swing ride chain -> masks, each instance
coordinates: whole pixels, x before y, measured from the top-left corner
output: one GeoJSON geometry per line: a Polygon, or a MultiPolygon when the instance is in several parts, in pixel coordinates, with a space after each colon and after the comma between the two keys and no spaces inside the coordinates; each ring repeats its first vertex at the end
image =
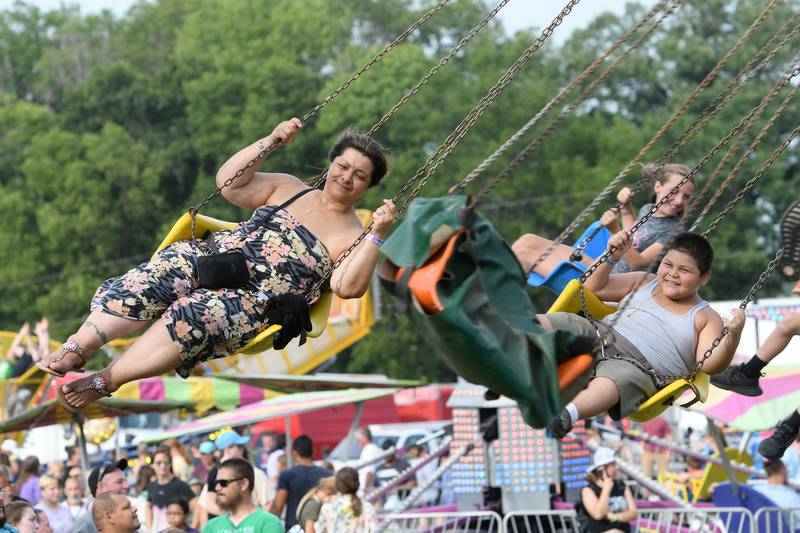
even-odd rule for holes
{"type": "MultiPolygon", "coordinates": [[[[742,188],[723,210],[719,214],[716,219],[712,222],[703,234],[706,238],[711,232],[715,231],[719,224],[761,177],[764,173],[789,145],[800,133],[800,126],[797,126],[791,133],[780,145],[767,162],[767,164],[757,171],[753,176],[742,188]]],[[[777,114],[773,117],[777,120],[777,114]]]]}
{"type": "MultiPolygon", "coordinates": [[[[694,195],[689,205],[684,212],[683,219],[687,220],[702,202],[716,180],[746,140],[746,136],[755,124],[757,117],[761,115],[762,109],[748,125],[741,135],[716,167],[705,183],[699,194],[694,195]]],[[[755,58],[760,55],[763,50],[774,46],[773,51],[767,56],[771,59],[796,33],[800,32],[800,25],[796,24],[800,17],[800,13],[795,13],[768,41],[762,48],[740,72],[747,72],[749,64],[754,62],[755,58]],[[775,44],[790,28],[794,28],[789,35],[784,36],[779,44],[775,44]]],[[[694,230],[716,200],[716,195],[705,207],[703,212],[695,221],[690,231],[694,230]]],[[[720,190],[724,189],[730,181],[731,175],[729,175],[717,191],[717,196],[720,190]]],[[[735,176],[735,172],[730,173],[735,176]]]]}
{"type": "MultiPolygon", "coordinates": [[[[759,105],[754,108],[697,163],[693,169],[685,176],[663,197],[628,230],[630,234],[634,234],[666,203],[687,183],[697,174],[702,167],[720,151],[732,138],[740,133],[743,128],[757,112],[763,103],[782,90],[800,71],[800,67],[795,67],[776,84],[768,95],[764,97],[759,105]]],[[[597,269],[604,262],[609,258],[614,250],[613,246],[608,248],[579,278],[582,285],[597,269]]],[[[758,171],[753,179],[759,178],[779,156],[788,144],[784,141],[766,163],[770,163],[758,171]]],[[[797,128],[787,140],[793,139],[798,132],[797,128]]],[[[727,209],[724,213],[727,214],[731,209],[727,209]]]]}
{"type": "MultiPolygon", "coordinates": [[[[753,301],[756,295],[763,287],[776,268],[783,253],[783,248],[780,248],[768,264],[766,268],[760,275],[755,284],[753,285],[743,301],[739,305],[739,309],[744,311],[748,304],[753,301]]],[[[689,381],[693,380],[698,372],[701,371],[704,364],[711,356],[714,350],[722,341],[729,331],[727,326],[723,326],[721,332],[714,340],[710,346],[704,353],[702,357],[697,363],[692,372],[686,377],[689,381]]]]}
{"type": "MultiPolygon", "coordinates": [[[[755,78],[756,74],[771,61],[774,57],[794,36],[800,30],[800,26],[796,26],[789,34],[784,36],[776,46],[776,42],[783,31],[789,28],[796,15],[766,42],[739,72],[733,77],[713,100],[702,111],[679,138],[674,142],[665,155],[656,162],[656,173],[661,171],[674,156],[715,116],[751,81],[755,78]]],[[[580,261],[582,257],[582,252],[595,236],[601,231],[602,227],[598,226],[593,233],[576,246],[570,257],[570,261],[580,261]]],[[[745,131],[740,135],[739,142],[743,142],[745,133],[750,131],[756,119],[763,111],[768,103],[776,95],[771,93],[767,101],[761,103],[756,114],[748,120],[745,131]]],[[[636,197],[644,185],[644,180],[638,180],[633,188],[630,197],[636,197]]],[[[619,212],[624,206],[619,202],[613,209],[619,212]]]]}
{"type": "Polygon", "coordinates": [[[496,161],[514,144],[523,136],[543,117],[552,109],[560,103],[565,97],[590,76],[607,61],[608,57],[615,52],[636,33],[667,4],[669,0],[661,0],[657,5],[598,57],[582,72],[565,87],[534,116],[492,154],[480,164],[464,178],[448,190],[450,195],[458,194],[478,177],[492,164],[496,161]]]}
{"type": "MultiPolygon", "coordinates": [[[[438,64],[431,68],[429,72],[418,81],[415,85],[408,89],[402,98],[368,130],[367,135],[372,136],[391,118],[395,115],[400,108],[409,100],[434,76],[465,46],[470,42],[472,38],[484,28],[510,0],[503,0],[490,12],[466,35],[451,49],[449,53],[440,60],[438,64]]],[[[326,169],[315,178],[313,188],[321,188],[327,177],[328,173],[328,169],[326,169]]]]}
{"type": "Polygon", "coordinates": [[[639,152],[622,170],[568,226],[553,240],[546,250],[538,257],[529,270],[531,272],[553,253],[558,246],[576,229],[619,184],[636,164],[644,157],[688,109],[694,101],[716,78],[722,70],[755,31],[765,20],[780,0],[771,0],[760,14],[753,22],[734,45],[715,66],[685,100],[682,104],[668,119],[644,147],[639,152]]]}
{"type": "MultiPolygon", "coordinates": [[[[555,119],[515,157],[507,165],[502,171],[492,178],[486,186],[477,194],[475,203],[479,202],[495,188],[497,184],[516,168],[584,101],[599,87],[603,84],[606,80],[627,57],[631,52],[637,48],[652,35],[655,30],[682,4],[684,0],[674,0],[667,10],[645,31],[612,63],[575,98],[555,119]]],[[[641,23],[646,22],[642,19],[641,23]]]]}
{"type": "MultiPolygon", "coordinates": [[[[441,10],[450,0],[441,0],[426,12],[416,21],[352,75],[329,94],[321,101],[303,115],[300,122],[304,123],[330,102],[362,75],[401,43],[420,26],[441,10]]],[[[232,176],[189,210],[191,218],[191,238],[196,240],[196,215],[200,210],[248,170],[274,152],[281,144],[280,142],[264,147],[263,143],[259,142],[259,154],[250,160],[232,176]]]]}
{"type": "MultiPolygon", "coordinates": [[[[702,236],[707,237],[743,197],[746,192],[754,185],[782,154],[800,133],[800,126],[797,126],[791,133],[774,151],[726,208],[702,236]]],[[[760,291],[775,269],[783,253],[782,247],[769,263],[749,292],[739,306],[743,310],[755,298],[755,294],[760,291]]],[[[648,370],[650,374],[661,380],[687,379],[691,380],[702,367],[706,361],[728,332],[727,327],[723,327],[722,331],[709,348],[691,373],[687,376],[662,376],[648,370]]],[[[595,262],[579,280],[579,294],[582,313],[586,316],[590,316],[586,301],[584,284],[587,278],[605,261],[610,254],[606,254],[595,262]]],[[[620,304],[615,313],[617,319],[625,308],[625,304],[620,304]]],[[[642,275],[642,280],[637,283],[630,293],[636,292],[646,277],[642,275]]],[[[612,329],[617,320],[613,319],[605,325],[612,329]]],[[[605,342],[598,330],[601,344],[605,342]]],[[[672,189],[668,195],[673,193],[676,189],[672,189]]]]}
{"type": "MultiPolygon", "coordinates": [[[[542,33],[515,61],[448,136],[445,140],[406,183],[399,190],[392,199],[396,204],[410,188],[415,184],[408,197],[396,210],[395,217],[399,217],[428,181],[429,177],[436,171],[461,140],[482,115],[485,110],[513,79],[527,62],[538,50],[555,29],[581,0],[569,0],[567,4],[542,33]]],[[[307,294],[309,298],[328,282],[333,271],[345,261],[360,244],[371,230],[373,223],[371,222],[368,226],[359,236],[339,257],[333,264],[327,274],[318,281],[307,294]]]]}

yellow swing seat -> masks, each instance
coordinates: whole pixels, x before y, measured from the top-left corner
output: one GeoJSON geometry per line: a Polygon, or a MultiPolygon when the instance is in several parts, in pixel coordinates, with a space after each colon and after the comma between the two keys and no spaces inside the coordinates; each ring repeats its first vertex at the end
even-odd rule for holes
{"type": "MultiPolygon", "coordinates": [[[[310,317],[313,329],[307,335],[311,337],[319,337],[325,331],[332,302],[332,293],[324,292],[319,299],[310,307],[310,317]]],[[[234,354],[257,354],[272,348],[273,336],[281,329],[281,325],[270,325],[234,354]]],[[[157,252],[174,243],[183,240],[188,240],[192,238],[191,223],[191,217],[190,213],[185,213],[178,219],[159,246],[156,251],[157,252]]],[[[195,234],[197,238],[202,238],[209,232],[235,228],[237,223],[220,220],[197,213],[196,218],[195,234]]]]}
{"type": "MultiPolygon", "coordinates": [[[[697,402],[705,402],[709,394],[710,382],[709,376],[702,372],[697,372],[693,380],[679,379],[664,387],[641,404],[636,412],[628,416],[629,419],[639,422],[645,422],[658,416],[675,403],[685,392],[690,391],[694,392],[694,397],[679,406],[687,407],[697,402]]],[[[580,293],[580,285],[579,280],[571,280],[548,311],[549,313],[562,312],[577,313],[581,312],[580,293]]],[[[584,287],[584,291],[587,310],[595,319],[601,319],[615,311],[615,307],[607,304],[599,299],[594,293],[584,287]]]]}

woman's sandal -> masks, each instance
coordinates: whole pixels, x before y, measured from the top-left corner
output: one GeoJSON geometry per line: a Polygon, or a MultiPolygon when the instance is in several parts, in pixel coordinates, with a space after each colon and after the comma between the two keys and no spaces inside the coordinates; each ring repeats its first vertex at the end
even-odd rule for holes
{"type": "MultiPolygon", "coordinates": [[[[66,397],[67,392],[62,389],[67,386],[71,387],[69,393],[73,393],[82,394],[91,391],[97,393],[102,397],[110,397],[111,395],[108,389],[108,381],[99,373],[95,373],[88,376],[60,386],[56,389],[57,399],[64,409],[71,413],[75,413],[85,406],[76,407],[70,404],[66,397]]],[[[92,403],[95,399],[88,403],[92,403]]]]}
{"type": "Polygon", "coordinates": [[[780,269],[783,276],[789,280],[796,280],[800,274],[800,199],[788,208],[781,221],[781,242],[783,249],[783,254],[780,261],[780,269]]]}
{"type": "Polygon", "coordinates": [[[79,370],[83,369],[88,359],[83,348],[76,341],[67,341],[61,345],[61,353],[51,359],[46,363],[42,361],[36,363],[37,367],[49,374],[59,377],[64,377],[67,372],[79,370]],[[75,353],[80,359],[80,364],[64,372],[59,371],[52,369],[49,365],[63,360],[68,353],[75,353]]]}

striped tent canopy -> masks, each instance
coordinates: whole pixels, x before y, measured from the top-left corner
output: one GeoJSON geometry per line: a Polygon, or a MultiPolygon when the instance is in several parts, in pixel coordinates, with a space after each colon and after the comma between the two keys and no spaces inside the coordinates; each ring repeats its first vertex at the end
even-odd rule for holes
{"type": "MultiPolygon", "coordinates": [[[[126,384],[113,394],[113,400],[125,401],[165,402],[179,406],[201,416],[212,409],[227,410],[264,400],[271,392],[249,385],[211,377],[191,377],[187,379],[160,376],[140,380],[126,384]]],[[[55,399],[55,391],[57,386],[64,383],[65,379],[54,378],[51,385],[43,388],[44,392],[37,400],[47,402],[55,399]]],[[[70,373],[66,379],[70,381],[81,377],[86,374],[70,373]]]]}
{"type": "Polygon", "coordinates": [[[213,376],[234,382],[285,393],[310,392],[324,390],[341,390],[359,388],[398,388],[415,387],[421,385],[421,381],[413,380],[391,379],[383,375],[355,374],[324,374],[307,375],[275,374],[269,375],[259,374],[215,373],[213,376]]]}
{"type": "Polygon", "coordinates": [[[693,405],[692,409],[700,411],[718,421],[728,425],[734,430],[756,432],[772,429],[778,422],[800,406],[800,389],[797,384],[800,379],[800,368],[767,369],[767,375],[759,380],[764,393],[758,397],[749,397],[723,390],[712,386],[707,403],[693,405]]]}
{"type": "Polygon", "coordinates": [[[250,425],[265,420],[284,417],[337,406],[365,401],[392,395],[399,389],[393,388],[383,388],[379,389],[353,389],[337,391],[324,391],[301,393],[275,397],[228,411],[217,413],[204,418],[181,424],[171,430],[147,439],[154,442],[190,435],[211,433],[222,428],[250,425]]]}
{"type": "MultiPolygon", "coordinates": [[[[189,407],[186,403],[174,401],[134,400],[125,400],[113,398],[104,398],[81,411],[82,418],[89,419],[111,417],[150,412],[164,412],[180,408],[189,407]]],[[[74,421],[73,415],[65,410],[54,398],[36,406],[15,417],[0,421],[0,433],[8,433],[57,424],[65,424],[74,421]]]]}

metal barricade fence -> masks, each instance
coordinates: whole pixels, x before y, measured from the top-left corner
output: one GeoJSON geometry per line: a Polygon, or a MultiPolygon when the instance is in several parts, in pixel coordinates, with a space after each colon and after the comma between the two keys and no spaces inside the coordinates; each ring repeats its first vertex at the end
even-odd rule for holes
{"type": "Polygon", "coordinates": [[[693,509],[678,508],[644,509],[638,511],[633,533],[757,533],[753,514],[749,510],[742,508],[733,508],[702,507],[693,509]]]}
{"type": "Polygon", "coordinates": [[[477,511],[473,512],[431,513],[406,513],[382,515],[379,519],[380,524],[378,530],[388,533],[503,533],[502,520],[499,514],[487,511],[477,511]]]}
{"type": "Polygon", "coordinates": [[[793,533],[800,528],[800,508],[789,508],[765,507],[758,510],[754,515],[754,519],[758,533],[793,533]]]}
{"type": "Polygon", "coordinates": [[[579,526],[575,510],[563,510],[561,511],[517,512],[507,513],[503,519],[503,533],[579,533],[579,526]]]}

